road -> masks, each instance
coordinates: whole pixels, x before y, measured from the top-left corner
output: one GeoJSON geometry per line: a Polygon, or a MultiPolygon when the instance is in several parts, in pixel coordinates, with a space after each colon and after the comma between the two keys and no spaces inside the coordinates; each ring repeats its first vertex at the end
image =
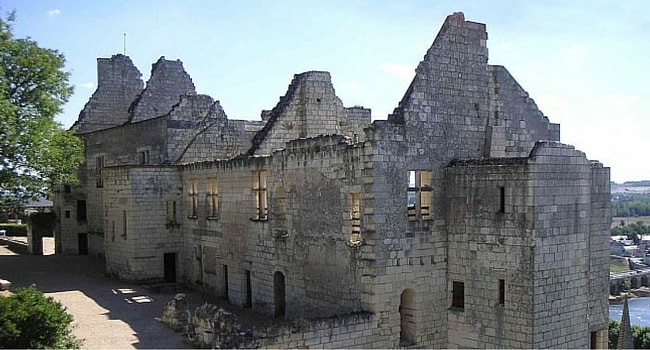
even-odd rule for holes
{"type": "MultiPolygon", "coordinates": [[[[0,278],[12,281],[12,289],[33,284],[47,295],[61,302],[74,317],[74,334],[84,340],[83,349],[168,348],[189,348],[182,341],[181,335],[165,327],[157,318],[161,315],[164,304],[173,298],[175,292],[165,293],[154,293],[142,287],[106,277],[103,272],[103,262],[99,258],[87,256],[44,255],[40,256],[26,254],[25,250],[11,247],[0,240],[0,278]]],[[[190,305],[196,305],[203,302],[203,296],[195,292],[187,292],[190,305]]]]}

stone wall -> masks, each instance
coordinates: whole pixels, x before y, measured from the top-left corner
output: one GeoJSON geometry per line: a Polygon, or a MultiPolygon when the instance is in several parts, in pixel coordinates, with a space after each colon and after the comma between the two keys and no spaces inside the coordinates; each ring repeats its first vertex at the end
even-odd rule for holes
{"type": "Polygon", "coordinates": [[[129,108],[132,102],[143,90],[143,84],[139,70],[135,67],[129,57],[117,54],[109,58],[97,58],[98,87],[84,107],[72,128],[75,132],[82,134],[121,125],[128,121],[130,113],[129,108]]]}
{"type": "Polygon", "coordinates": [[[187,163],[191,162],[232,158],[245,152],[251,147],[251,134],[260,129],[262,125],[255,127],[257,123],[249,122],[228,120],[226,115],[219,103],[206,95],[187,95],[181,97],[180,103],[174,107],[167,117],[167,149],[166,160],[171,163],[187,163]],[[218,141],[220,147],[214,147],[218,141]],[[246,130],[248,125],[251,130],[246,130]]]}
{"type": "Polygon", "coordinates": [[[110,180],[105,183],[104,207],[106,214],[104,226],[107,262],[106,266],[107,272],[126,280],[149,281],[160,281],[166,278],[163,262],[165,253],[176,254],[175,269],[172,273],[179,276],[182,269],[181,261],[182,235],[178,223],[168,217],[168,211],[173,202],[180,203],[181,198],[180,179],[178,171],[175,167],[151,166],[129,166],[105,169],[105,177],[110,180]]]}
{"type": "Polygon", "coordinates": [[[597,329],[604,330],[607,326],[607,310],[602,307],[591,309],[589,304],[596,303],[601,304],[608,287],[602,283],[607,265],[603,263],[609,254],[602,243],[603,237],[609,232],[609,226],[591,212],[592,200],[603,200],[602,196],[592,199],[592,188],[602,188],[608,180],[607,172],[601,171],[597,179],[592,176],[592,164],[585,158],[584,153],[576,151],[573,147],[551,142],[537,144],[531,154],[532,164],[531,171],[536,243],[534,266],[534,321],[535,329],[532,346],[537,348],[554,347],[587,348],[590,340],[586,335],[597,329]],[[596,268],[594,278],[601,279],[593,294],[591,288],[592,258],[596,268]],[[591,179],[600,180],[592,186],[591,179]],[[575,322],[580,318],[585,322],[575,322]],[[594,240],[591,246],[592,235],[594,240]]]}
{"type": "Polygon", "coordinates": [[[533,274],[534,256],[532,252],[535,248],[532,198],[529,194],[530,184],[526,157],[479,161],[455,162],[445,170],[445,178],[448,232],[448,264],[446,305],[451,305],[448,314],[448,334],[447,347],[470,348],[494,347],[501,348],[531,348],[533,332],[533,274]],[[454,282],[464,283],[464,307],[453,307],[454,282]],[[503,301],[499,295],[499,288],[503,288],[503,301]]]}
{"type": "Polygon", "coordinates": [[[163,116],[170,112],[173,106],[179,103],[181,95],[196,95],[195,87],[189,75],[185,72],[182,62],[179,60],[174,61],[168,60],[163,56],[157,62],[152,65],[151,75],[144,90],[132,103],[129,109],[131,123],[163,116]]]}
{"type": "Polygon", "coordinates": [[[543,140],[560,141],[560,125],[550,123],[547,117],[537,108],[536,104],[503,66],[487,66],[492,76],[489,81],[490,101],[490,111],[488,115],[487,142],[489,149],[486,154],[491,157],[527,157],[536,141],[543,140]]]}
{"type": "MultiPolygon", "coordinates": [[[[189,280],[200,279],[218,294],[225,295],[224,266],[227,266],[228,298],[234,305],[246,306],[246,271],[250,271],[252,308],[259,313],[275,315],[275,273],[282,273],[286,305],[283,313],[290,318],[323,316],[360,310],[356,249],[348,245],[352,229],[350,217],[350,193],[360,193],[362,172],[360,161],[363,149],[349,146],[341,137],[324,137],[315,139],[291,142],[284,151],[274,153],[273,157],[197,164],[185,166],[182,177],[185,188],[195,181],[198,190],[199,206],[195,218],[189,219],[183,229],[188,241],[196,246],[187,249],[186,265],[194,268],[185,272],[189,280]],[[268,219],[255,219],[255,199],[253,189],[253,171],[266,170],[266,190],[270,210],[268,219]],[[219,218],[207,216],[207,199],[209,178],[216,178],[218,186],[219,218]],[[189,264],[196,249],[202,251],[202,264],[189,264]]],[[[184,210],[188,210],[192,200],[185,190],[184,210]]]]}
{"type": "Polygon", "coordinates": [[[344,109],[341,100],[336,96],[329,72],[312,71],[295,75],[285,95],[281,97],[277,105],[269,112],[265,112],[267,122],[263,129],[252,140],[252,147],[249,151],[248,155],[270,155],[273,151],[285,148],[285,143],[300,138],[308,138],[323,135],[338,134],[362,141],[364,137],[363,129],[370,121],[370,111],[359,107],[351,109],[344,109]]]}

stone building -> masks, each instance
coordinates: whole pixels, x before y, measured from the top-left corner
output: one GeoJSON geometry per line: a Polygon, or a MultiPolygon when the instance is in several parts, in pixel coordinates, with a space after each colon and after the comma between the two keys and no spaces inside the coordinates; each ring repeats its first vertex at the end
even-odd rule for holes
{"type": "Polygon", "coordinates": [[[401,101],[387,120],[371,120],[370,109],[343,106],[331,83],[329,73],[313,71],[295,75],[278,104],[257,122],[228,119],[219,102],[196,92],[180,61],[158,60],[145,87],[128,56],[98,59],[98,86],[73,127],[86,143],[80,186],[62,185],[57,207],[60,219],[58,252],[103,254],[108,272],[124,280],[181,282],[226,298],[230,303],[282,319],[316,320],[302,332],[287,332],[261,345],[300,347],[345,347],[582,348],[607,346],[609,250],[609,170],[560,140],[559,124],[552,124],[504,67],[488,65],[486,25],[465,20],[461,12],[448,16],[401,101]]]}

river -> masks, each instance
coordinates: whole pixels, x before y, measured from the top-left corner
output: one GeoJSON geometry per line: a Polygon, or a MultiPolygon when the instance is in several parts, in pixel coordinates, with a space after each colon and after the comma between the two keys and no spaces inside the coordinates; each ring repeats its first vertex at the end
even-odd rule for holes
{"type": "MultiPolygon", "coordinates": [[[[628,299],[630,316],[630,321],[632,325],[650,327],[650,297],[641,297],[637,298],[628,299]]],[[[622,304],[620,305],[609,305],[609,318],[618,322],[621,321],[623,306],[622,304]]]]}

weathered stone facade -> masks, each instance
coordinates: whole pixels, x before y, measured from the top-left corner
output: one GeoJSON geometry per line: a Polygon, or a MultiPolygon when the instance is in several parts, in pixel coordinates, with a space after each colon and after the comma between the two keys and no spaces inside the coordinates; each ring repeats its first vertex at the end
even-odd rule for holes
{"type": "Polygon", "coordinates": [[[559,125],[550,122],[504,67],[488,65],[486,25],[467,21],[461,12],[448,16],[399,105],[387,120],[370,122],[370,110],[360,107],[346,108],[335,94],[329,73],[313,71],[295,75],[284,97],[257,122],[229,120],[217,101],[197,93],[179,61],[158,60],[144,90],[137,71],[124,55],[99,60],[99,85],[74,126],[86,143],[86,162],[80,171],[82,184],[63,194],[57,208],[83,214],[85,220],[61,213],[58,252],[104,254],[108,271],[120,278],[138,281],[180,281],[226,298],[230,303],[285,320],[306,320],[304,326],[256,338],[254,346],[295,347],[446,347],[485,348],[606,347],[607,341],[609,170],[568,145],[560,144],[559,125]]]}

